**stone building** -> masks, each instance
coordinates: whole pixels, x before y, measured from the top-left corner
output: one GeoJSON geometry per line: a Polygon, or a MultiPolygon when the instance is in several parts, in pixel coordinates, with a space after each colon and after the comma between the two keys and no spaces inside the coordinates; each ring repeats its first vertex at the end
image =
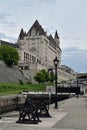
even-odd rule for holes
{"type": "Polygon", "coordinates": [[[29,30],[30,31],[26,32],[22,29],[21,29],[17,42],[15,44],[0,40],[0,44],[3,45],[3,44],[8,45],[10,45],[14,47],[18,50],[20,58],[18,66],[20,70],[21,68],[26,78],[31,82],[35,82],[33,78],[36,72],[42,69],[44,69],[54,71],[54,66],[53,61],[56,55],[59,61],[58,70],[58,77],[59,81],[70,80],[75,78],[75,74],[73,69],[67,66],[63,65],[61,65],[61,55],[62,51],[60,47],[60,40],[57,31],[55,31],[55,35],[54,37],[50,34],[49,36],[44,30],[38,21],[37,19],[29,30]]]}
{"type": "Polygon", "coordinates": [[[39,69],[46,68],[48,69],[49,68],[52,66],[53,66],[53,58],[54,60],[55,56],[57,56],[59,60],[60,63],[61,61],[61,53],[59,37],[57,31],[56,31],[54,39],[51,34],[49,37],[37,20],[35,22],[27,33],[26,33],[22,28],[21,31],[18,38],[18,42],[16,44],[20,45],[19,46],[19,50],[20,58],[19,65],[20,63],[24,63],[26,64],[32,62],[38,63],[36,64],[39,65],[39,69]]]}
{"type": "Polygon", "coordinates": [[[69,80],[74,78],[74,71],[70,68],[68,66],[66,70],[66,66],[61,66],[61,55],[62,51],[60,47],[60,40],[57,31],[55,31],[55,35],[54,37],[50,34],[51,35],[47,35],[47,31],[46,33],[38,21],[37,19],[29,30],[30,31],[26,32],[22,29],[21,30],[17,41],[16,44],[17,45],[19,46],[18,50],[20,57],[19,64],[19,68],[22,69],[26,77],[28,78],[30,77],[33,81],[33,78],[36,72],[42,69],[51,70],[49,69],[54,69],[53,60],[55,57],[56,55],[58,59],[59,61],[59,67],[58,71],[59,75],[59,80],[69,80]],[[72,71],[67,71],[67,70],[71,70],[72,71]]]}

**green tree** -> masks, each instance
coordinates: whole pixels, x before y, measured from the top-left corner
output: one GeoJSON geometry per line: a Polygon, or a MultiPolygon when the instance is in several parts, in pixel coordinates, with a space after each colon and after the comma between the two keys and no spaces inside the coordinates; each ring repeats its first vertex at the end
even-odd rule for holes
{"type": "Polygon", "coordinates": [[[44,82],[48,82],[50,80],[50,76],[48,72],[49,71],[47,71],[44,69],[42,69],[41,72],[42,73],[44,82]]]}
{"type": "Polygon", "coordinates": [[[35,81],[38,81],[36,82],[41,83],[48,82],[50,79],[49,73],[44,69],[43,69],[39,71],[38,71],[34,77],[35,81]]]}
{"type": "Polygon", "coordinates": [[[37,81],[39,83],[43,83],[43,76],[41,72],[37,72],[35,76],[34,77],[35,81],[37,81]]]}
{"type": "Polygon", "coordinates": [[[0,45],[0,60],[4,61],[4,62],[8,67],[12,67],[13,65],[17,65],[18,64],[19,56],[18,51],[16,50],[17,49],[11,46],[5,45],[0,45]]]}

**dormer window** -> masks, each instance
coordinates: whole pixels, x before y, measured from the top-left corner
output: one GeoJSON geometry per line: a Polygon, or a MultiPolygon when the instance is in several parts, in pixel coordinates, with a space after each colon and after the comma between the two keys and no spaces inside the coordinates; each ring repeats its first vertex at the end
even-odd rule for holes
{"type": "Polygon", "coordinates": [[[36,31],[33,27],[31,34],[33,36],[37,35],[36,34],[36,31]]]}
{"type": "Polygon", "coordinates": [[[36,35],[39,35],[39,31],[40,30],[36,29],[36,35]]]}

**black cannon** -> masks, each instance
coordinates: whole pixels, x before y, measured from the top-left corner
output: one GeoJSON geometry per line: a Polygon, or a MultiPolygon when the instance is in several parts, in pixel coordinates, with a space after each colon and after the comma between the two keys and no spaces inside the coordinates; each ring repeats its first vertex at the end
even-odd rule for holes
{"type": "Polygon", "coordinates": [[[19,111],[19,118],[17,122],[15,123],[20,123],[33,124],[39,124],[37,123],[42,121],[39,119],[39,118],[37,106],[36,108],[32,101],[32,99],[29,99],[27,98],[23,106],[19,111]]]}
{"type": "Polygon", "coordinates": [[[17,122],[15,123],[19,123],[34,124],[39,124],[37,123],[42,121],[38,118],[41,117],[51,117],[49,113],[49,107],[47,107],[47,105],[44,101],[43,99],[37,98],[31,98],[27,97],[27,99],[25,101],[24,105],[20,108],[19,113],[19,118],[17,122]]]}
{"type": "Polygon", "coordinates": [[[32,102],[36,109],[37,109],[39,117],[51,117],[49,113],[49,109],[48,104],[45,104],[47,103],[43,100],[45,99],[39,98],[32,98],[32,102]]]}

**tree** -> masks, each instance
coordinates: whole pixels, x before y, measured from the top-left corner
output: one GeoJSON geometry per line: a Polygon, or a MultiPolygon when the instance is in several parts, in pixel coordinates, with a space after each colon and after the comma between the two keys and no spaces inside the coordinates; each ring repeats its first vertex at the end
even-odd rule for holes
{"type": "Polygon", "coordinates": [[[50,76],[48,72],[49,71],[47,71],[44,69],[42,69],[41,72],[42,73],[44,82],[48,82],[50,80],[50,76]]]}
{"type": "Polygon", "coordinates": [[[36,82],[41,83],[48,82],[50,79],[49,73],[44,69],[43,69],[39,71],[38,71],[34,77],[35,81],[38,81],[36,82]]]}
{"type": "Polygon", "coordinates": [[[19,56],[18,51],[16,50],[17,49],[11,46],[5,45],[0,45],[0,60],[4,61],[4,62],[8,67],[12,67],[13,65],[17,65],[18,64],[19,56]]]}
{"type": "Polygon", "coordinates": [[[34,77],[35,81],[37,81],[39,83],[43,83],[43,76],[41,72],[37,72],[35,76],[34,77]]]}

